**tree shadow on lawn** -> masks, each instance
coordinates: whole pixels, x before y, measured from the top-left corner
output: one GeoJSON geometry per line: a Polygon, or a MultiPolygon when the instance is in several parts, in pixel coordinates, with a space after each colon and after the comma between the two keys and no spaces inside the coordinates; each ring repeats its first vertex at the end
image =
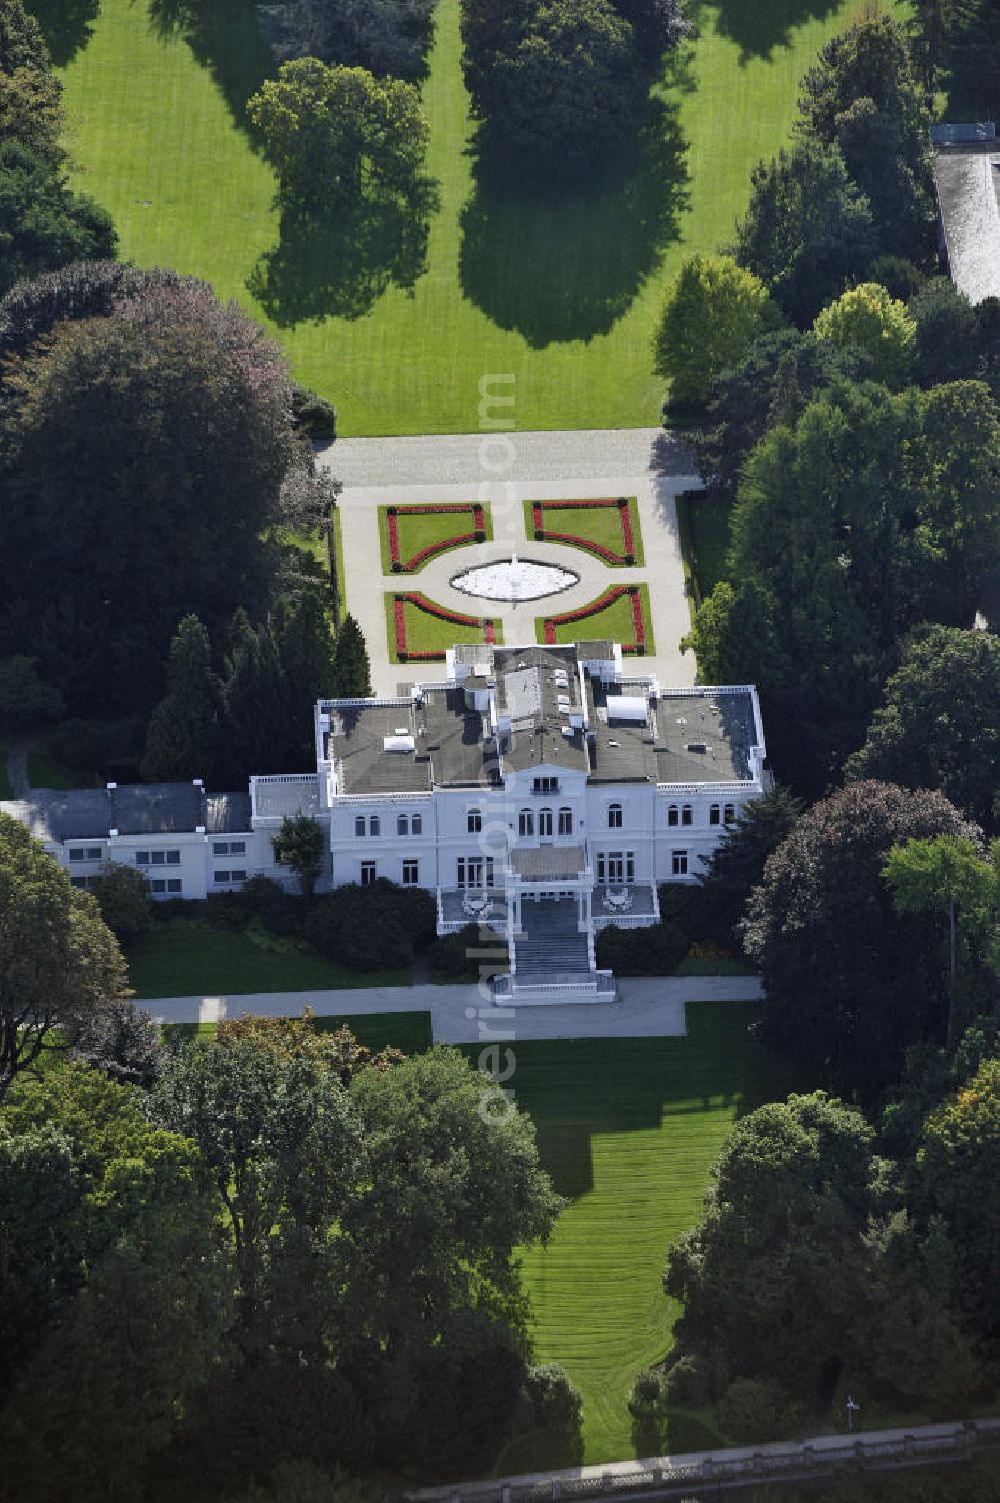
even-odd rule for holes
{"type": "Polygon", "coordinates": [[[324,217],[305,217],[286,211],[282,214],[278,244],[261,256],[247,280],[247,289],[276,325],[283,328],[333,317],[355,320],[368,314],[391,285],[410,292],[427,268],[429,222],[438,202],[437,184],[421,178],[406,195],[386,200],[359,199],[324,217]]]}
{"type": "Polygon", "coordinates": [[[696,16],[710,9],[715,12],[715,28],[718,34],[736,44],[740,50],[740,63],[743,67],[753,58],[768,59],[776,48],[785,48],[791,45],[793,30],[812,20],[825,20],[840,8],[841,0],[715,0],[696,8],[696,16]]]}
{"type": "Polygon", "coordinates": [[[516,184],[492,162],[479,155],[474,168],[475,190],[461,218],[460,278],[465,296],[502,329],[519,332],[532,348],[545,348],[549,343],[591,339],[606,333],[625,314],[649,277],[656,272],[669,245],[679,237],[679,220],[689,201],[686,145],[680,129],[676,105],[656,97],[651,101],[648,121],[628,154],[613,162],[595,180],[561,187],[516,184]]]}
{"type": "Polygon", "coordinates": [[[77,53],[88,45],[99,13],[101,0],[29,0],[27,8],[41,26],[53,64],[58,68],[65,67],[77,53]]]}
{"type": "MultiPolygon", "coordinates": [[[[183,39],[200,65],[207,68],[224,97],[236,124],[248,134],[252,134],[245,105],[266,79],[277,74],[277,63],[260,23],[258,8],[247,0],[148,0],[149,26],[161,40],[183,39]]],[[[58,5],[62,0],[46,0],[47,4],[58,5]]]]}
{"type": "MultiPolygon", "coordinates": [[[[688,1003],[686,1038],[598,1039],[563,1042],[512,1042],[517,1068],[507,1084],[518,1104],[534,1118],[542,1162],[559,1193],[573,1200],[593,1189],[592,1137],[602,1134],[651,1130],[668,1120],[677,1124],[679,1137],[689,1138],[692,1118],[710,1110],[730,1109],[738,1119],[765,1102],[785,1097],[796,1085],[787,1067],[747,1034],[748,1027],[759,1014],[756,1004],[688,1003]]],[[[664,1152],[670,1152],[669,1132],[664,1138],[664,1152]]],[[[692,981],[692,995],[697,995],[697,981],[692,981]]]]}

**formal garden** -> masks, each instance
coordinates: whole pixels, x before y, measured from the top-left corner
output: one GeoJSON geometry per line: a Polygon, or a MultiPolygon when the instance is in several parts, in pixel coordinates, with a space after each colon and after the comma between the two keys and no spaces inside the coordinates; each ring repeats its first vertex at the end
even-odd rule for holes
{"type": "Polygon", "coordinates": [[[501,625],[493,618],[470,615],[455,611],[432,600],[416,591],[385,595],[386,619],[391,661],[400,663],[413,662],[443,662],[447,648],[464,643],[502,644],[503,637],[501,625]]]}
{"type": "Polygon", "coordinates": [[[643,656],[654,653],[655,645],[650,619],[648,587],[644,584],[611,586],[591,602],[576,609],[539,618],[536,622],[536,639],[545,644],[570,643],[582,640],[609,640],[621,643],[623,652],[629,655],[643,656]]]}
{"type": "Polygon", "coordinates": [[[603,499],[524,501],[525,536],[534,540],[561,543],[581,549],[599,558],[610,567],[643,566],[644,559],[637,502],[635,496],[603,499]]]}
{"type": "Polygon", "coordinates": [[[450,550],[490,541],[493,535],[490,507],[477,503],[461,504],[444,503],[437,505],[431,504],[383,506],[378,509],[378,520],[383,573],[418,573],[430,560],[450,550]]]}
{"type": "Polygon", "coordinates": [[[112,212],[124,259],[204,276],[222,298],[236,298],[277,331],[299,380],[336,401],[344,434],[466,432],[473,426],[483,370],[516,372],[519,428],[628,426],[656,422],[663,393],[649,351],[665,285],[685,254],[726,241],[746,200],[750,168],[784,141],[794,116],[799,79],[808,61],[854,10],[853,0],[773,0],[753,6],[728,0],[699,7],[697,40],[670,56],[657,94],[660,110],[639,154],[605,178],[540,193],[523,184],[500,186],[484,179],[468,149],[473,129],[462,74],[457,0],[439,0],[422,102],[430,130],[425,172],[436,185],[436,205],[426,213],[422,271],[407,287],[364,266],[365,226],[343,251],[351,277],[330,278],[335,249],[282,237],[273,173],[252,144],[245,103],[276,66],[249,4],[221,0],[185,29],[185,6],[104,0],[99,14],[63,24],[56,54],[64,80],[77,182],[112,212]]]}

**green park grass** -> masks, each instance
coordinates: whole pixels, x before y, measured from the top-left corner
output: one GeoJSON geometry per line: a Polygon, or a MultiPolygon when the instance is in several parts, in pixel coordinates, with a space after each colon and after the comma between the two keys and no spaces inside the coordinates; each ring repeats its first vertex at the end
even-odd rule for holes
{"type": "MultiPolygon", "coordinates": [[[[295,263],[296,247],[285,245],[285,292],[271,293],[268,323],[286,349],[295,377],[336,403],[342,435],[473,431],[478,427],[479,383],[488,372],[515,375],[516,425],[523,429],[642,425],[657,421],[664,391],[651,366],[650,341],[668,280],[686,253],[712,250],[727,240],[746,202],[751,167],[782,144],[794,119],[798,81],[818,49],[854,12],[857,0],[707,0],[696,9],[700,35],[659,89],[660,120],[646,158],[598,183],[534,194],[519,186],[505,197],[478,184],[468,147],[472,131],[460,66],[458,0],[438,0],[436,37],[423,98],[431,133],[427,170],[438,182],[439,205],[430,217],[427,268],[410,292],[393,286],[351,316],[324,314],[341,290],[329,286],[329,259],[321,245],[295,263]]],[[[261,317],[264,309],[247,291],[248,279],[279,240],[273,174],[253,148],[244,126],[244,101],[273,67],[246,0],[216,0],[194,42],[158,35],[150,24],[148,0],[104,0],[91,35],[63,70],[76,184],[112,211],[125,258],[201,276],[261,317]]]]}
{"type": "MultiPolygon", "coordinates": [[[[573,534],[620,553],[623,549],[623,532],[617,511],[611,508],[594,508],[582,507],[578,510],[549,511],[542,514],[546,528],[573,534]]],[[[629,511],[635,548],[634,566],[644,566],[644,556],[637,498],[629,497],[629,511]]],[[[532,500],[523,502],[525,534],[530,543],[534,536],[532,500]]],[[[624,564],[612,564],[602,560],[608,568],[631,567],[624,564]]],[[[582,546],[574,543],[565,546],[582,546]]]]}
{"type": "MultiPolygon", "coordinates": [[[[404,563],[424,548],[458,535],[473,532],[473,520],[471,512],[466,516],[456,513],[435,513],[430,504],[425,515],[405,514],[397,516],[397,531],[400,561],[404,563]]],[[[391,556],[389,546],[386,506],[380,506],[378,510],[378,522],[383,575],[391,574],[391,556]]],[[[485,540],[490,541],[493,536],[491,511],[489,506],[484,506],[485,540]]],[[[412,571],[414,575],[419,574],[429,559],[412,571]]],[[[462,544],[456,546],[463,547],[472,545],[462,544]]]]}
{"type": "MultiPolygon", "coordinates": [[[[466,643],[482,643],[484,639],[482,626],[464,626],[438,618],[407,602],[405,606],[405,615],[408,652],[443,652],[455,645],[466,643]]],[[[390,662],[400,662],[395,647],[394,594],[388,592],[385,596],[386,635],[390,662]]],[[[498,618],[483,618],[495,620],[496,643],[503,643],[502,627],[498,618]]],[[[403,576],[401,580],[400,593],[405,593],[403,576]]]]}
{"type": "MultiPolygon", "coordinates": [[[[569,1200],[547,1248],[528,1250],[523,1259],[524,1284],[532,1303],[535,1360],[561,1362],[583,1394],[585,1457],[588,1464],[635,1455],[627,1397],[638,1369],[666,1355],[677,1310],[662,1292],[661,1278],[669,1245],[698,1220],[712,1165],[734,1120],[764,1101],[783,1096],[794,1086],[787,1074],[746,1032],[756,1012],[753,1004],[689,1003],[687,1038],[512,1043],[517,1069],[507,1085],[536,1122],[541,1157],[559,1192],[569,1200]]],[[[671,1450],[690,1448],[702,1438],[696,1421],[679,1417],[669,1422],[667,1440],[671,1450]]],[[[531,1454],[503,1456],[502,1469],[516,1471],[532,1464],[531,1454]]]]}
{"type": "Polygon", "coordinates": [[[412,973],[408,968],[358,973],[286,941],[275,947],[258,943],[250,931],[232,932],[185,920],[155,921],[150,930],[126,946],[131,985],[138,998],[330,989],[411,985],[412,973]]]}
{"type": "MultiPolygon", "coordinates": [[[[606,638],[616,642],[633,642],[635,637],[631,598],[627,594],[592,615],[557,625],[555,631],[556,643],[571,643],[581,640],[602,640],[606,638]]],[[[655,644],[651,622],[648,589],[644,583],[639,586],[646,634],[646,654],[655,654],[655,644]]],[[[535,625],[536,640],[541,643],[545,640],[544,617],[537,617],[535,625]]]]}
{"type": "Polygon", "coordinates": [[[694,496],[687,501],[694,572],[701,598],[705,598],[721,580],[727,578],[726,559],[730,542],[730,527],[731,505],[728,501],[710,499],[706,496],[694,496]]]}

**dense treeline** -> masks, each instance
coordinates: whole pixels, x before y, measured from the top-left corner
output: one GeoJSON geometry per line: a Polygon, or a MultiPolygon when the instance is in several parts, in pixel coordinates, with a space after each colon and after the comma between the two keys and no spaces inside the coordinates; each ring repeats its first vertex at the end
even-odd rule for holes
{"type": "Polygon", "coordinates": [[[62,87],[54,73],[41,29],[19,0],[0,0],[0,296],[17,281],[81,258],[113,255],[118,241],[110,215],[89,197],[72,192],[67,185],[68,158],[60,140],[63,128],[62,87]]]}

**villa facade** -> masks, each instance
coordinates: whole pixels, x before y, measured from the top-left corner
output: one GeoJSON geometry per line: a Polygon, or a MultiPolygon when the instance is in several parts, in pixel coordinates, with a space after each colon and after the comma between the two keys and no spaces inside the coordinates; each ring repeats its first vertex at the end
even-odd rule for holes
{"type": "Polygon", "coordinates": [[[316,772],[305,775],[253,777],[247,793],[211,794],[200,783],[127,786],[65,792],[41,790],[27,802],[1,806],[28,824],[81,887],[109,861],[134,865],[148,874],[155,897],[204,898],[262,874],[287,884],[290,874],[274,862],[271,840],[286,815],[307,814],[327,831],[327,861],[320,888],[386,879],[433,893],[442,935],[476,923],[508,941],[511,974],[500,979],[499,991],[523,1001],[609,996],[614,982],[595,967],[595,936],[603,925],[642,926],[659,920],[658,885],[693,881],[740,809],[770,784],[757,692],[751,685],[665,689],[609,640],[562,646],[460,646],[448,652],[444,679],[418,684],[395,697],[320,702],[315,708],[316,772]]]}

